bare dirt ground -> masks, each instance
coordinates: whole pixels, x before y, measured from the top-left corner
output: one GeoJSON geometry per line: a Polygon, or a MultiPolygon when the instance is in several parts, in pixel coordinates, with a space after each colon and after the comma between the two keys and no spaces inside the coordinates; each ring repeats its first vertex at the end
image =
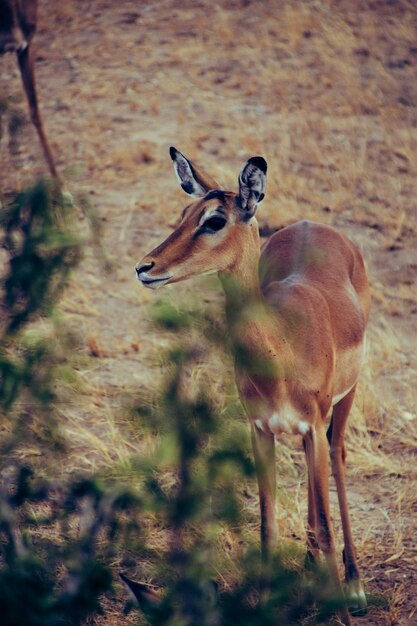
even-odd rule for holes
{"type": "MultiPolygon", "coordinates": [[[[81,341],[78,401],[62,409],[64,426],[72,446],[63,472],[114,466],[141,446],[124,431],[122,407],[133,397],[155,389],[161,378],[161,351],[170,339],[149,325],[149,308],[156,295],[138,287],[133,265],[168,233],[186,199],[174,178],[168,153],[170,144],[205,165],[226,187],[235,187],[239,170],[249,155],[264,154],[269,166],[267,196],[259,211],[260,225],[278,227],[305,217],[334,225],[359,244],[367,263],[373,291],[373,307],[369,333],[369,355],[353,410],[348,440],[349,494],[358,552],[368,594],[385,594],[386,608],[374,608],[356,624],[417,624],[416,460],[417,452],[416,380],[417,260],[417,5],[411,0],[273,1],[253,2],[249,0],[129,2],[70,0],[64,3],[40,0],[36,55],[37,80],[45,125],[59,168],[73,194],[86,193],[103,227],[102,242],[109,264],[105,264],[94,246],[89,246],[61,306],[64,319],[77,333],[81,341]]],[[[0,149],[1,192],[19,189],[46,171],[34,129],[26,121],[15,134],[6,131],[12,113],[28,117],[14,57],[0,59],[0,98],[9,102],[0,149]]],[[[282,536],[302,535],[306,481],[298,442],[293,453],[297,474],[283,473],[282,484],[291,493],[292,505],[278,512],[282,536]]],[[[204,298],[207,284],[203,279],[170,288],[162,295],[177,302],[204,298]]],[[[120,623],[121,597],[105,601],[102,625],[120,623]]],[[[79,232],[89,232],[80,212],[79,232]]],[[[333,506],[340,540],[335,502],[333,506]]],[[[251,502],[256,509],[255,489],[251,502]]]]}

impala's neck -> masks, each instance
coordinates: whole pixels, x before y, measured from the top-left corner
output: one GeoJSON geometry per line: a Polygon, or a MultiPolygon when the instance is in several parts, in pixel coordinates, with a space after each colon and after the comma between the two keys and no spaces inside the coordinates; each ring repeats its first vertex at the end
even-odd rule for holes
{"type": "Polygon", "coordinates": [[[232,323],[238,312],[242,312],[246,307],[256,303],[259,304],[263,303],[263,297],[260,286],[259,277],[259,270],[260,246],[258,225],[254,217],[248,225],[241,226],[241,231],[237,233],[244,236],[237,236],[235,243],[237,251],[234,262],[230,265],[228,269],[219,273],[220,280],[221,280],[226,297],[226,309],[229,323],[232,323]]]}
{"type": "Polygon", "coordinates": [[[281,369],[281,362],[288,361],[288,346],[285,340],[285,329],[276,311],[272,312],[265,301],[261,288],[259,278],[259,265],[260,251],[259,234],[256,220],[253,220],[253,232],[250,237],[246,237],[241,241],[236,241],[239,248],[239,254],[234,264],[226,271],[219,273],[226,299],[226,312],[229,334],[235,349],[241,351],[242,361],[246,362],[249,358],[249,370],[253,369],[252,364],[264,364],[269,372],[270,366],[281,369]]]}

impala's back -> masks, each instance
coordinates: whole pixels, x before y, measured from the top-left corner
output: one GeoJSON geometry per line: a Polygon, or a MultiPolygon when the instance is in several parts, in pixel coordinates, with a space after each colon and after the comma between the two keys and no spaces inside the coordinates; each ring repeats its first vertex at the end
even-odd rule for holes
{"type": "Polygon", "coordinates": [[[267,242],[263,249],[260,261],[260,276],[262,289],[269,303],[283,304],[289,298],[293,299],[296,307],[298,297],[302,298],[302,305],[309,296],[314,301],[322,299],[322,316],[328,312],[333,325],[335,341],[338,347],[342,349],[348,344],[354,344],[361,341],[368,318],[370,305],[369,287],[363,260],[359,251],[350,240],[332,228],[325,225],[304,220],[275,233],[267,242]]]}

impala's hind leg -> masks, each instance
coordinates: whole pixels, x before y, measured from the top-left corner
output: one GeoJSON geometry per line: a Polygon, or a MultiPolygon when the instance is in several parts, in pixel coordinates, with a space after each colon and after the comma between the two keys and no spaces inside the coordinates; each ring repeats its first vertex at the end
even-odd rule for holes
{"type": "Polygon", "coordinates": [[[366,612],[366,598],[361,581],[351,529],[347,500],[345,481],[346,451],[344,437],[346,422],[351,408],[355,393],[355,386],[349,393],[334,406],[328,437],[330,445],[330,451],[332,471],[336,484],[344,538],[344,549],[343,554],[347,587],[347,598],[348,604],[352,611],[362,613],[366,612]]]}
{"type": "Polygon", "coordinates": [[[18,51],[17,56],[23,84],[29,106],[31,118],[39,137],[41,144],[51,175],[57,182],[60,188],[62,185],[57,172],[52,154],[44,129],[39,110],[35,79],[33,55],[30,43],[26,48],[18,51]]]}
{"type": "MultiPolygon", "coordinates": [[[[312,488],[312,494],[314,499],[316,523],[315,528],[315,535],[318,545],[324,554],[330,574],[330,582],[334,593],[342,598],[343,594],[337,563],[333,530],[330,514],[329,499],[329,450],[323,421],[320,416],[304,438],[305,449],[309,478],[312,488]]],[[[346,606],[342,606],[339,611],[339,616],[344,626],[351,626],[351,620],[346,606]]]]}

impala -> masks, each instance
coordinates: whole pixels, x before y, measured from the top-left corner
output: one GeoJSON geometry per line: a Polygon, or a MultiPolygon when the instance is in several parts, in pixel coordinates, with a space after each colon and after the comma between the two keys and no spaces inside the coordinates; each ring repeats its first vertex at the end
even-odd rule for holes
{"type": "MultiPolygon", "coordinates": [[[[264,198],[267,167],[266,161],[260,156],[249,158],[239,176],[237,193],[220,189],[215,180],[177,150],[171,147],[170,152],[176,174],[183,190],[195,200],[183,210],[181,222],[167,239],[143,258],[136,266],[137,278],[147,287],[154,289],[198,275],[218,272],[225,292],[227,321],[230,336],[239,348],[235,366],[237,389],[250,421],[260,500],[262,553],[266,564],[277,539],[275,508],[276,483],[274,443],[281,433],[299,434],[303,439],[308,471],[308,514],[307,543],[310,556],[316,560],[323,551],[336,589],[341,589],[335,550],[334,536],[329,509],[329,443],[332,472],[336,482],[344,539],[344,563],[348,600],[356,609],[365,610],[366,600],[360,578],[350,524],[345,485],[345,427],[354,397],[364,351],[365,332],[370,306],[370,293],[362,256],[351,241],[331,227],[304,220],[276,232],[260,250],[259,232],[255,214],[257,206],[264,198]]],[[[346,625],[352,624],[346,607],[340,615],[346,625]]]]}
{"type": "Polygon", "coordinates": [[[56,180],[59,187],[61,187],[61,182],[57,172],[52,154],[43,126],[39,110],[36,88],[33,53],[31,43],[36,31],[37,19],[37,0],[0,0],[0,55],[9,52],[16,52],[19,67],[30,111],[31,119],[35,127],[52,177],[56,180]]]}

